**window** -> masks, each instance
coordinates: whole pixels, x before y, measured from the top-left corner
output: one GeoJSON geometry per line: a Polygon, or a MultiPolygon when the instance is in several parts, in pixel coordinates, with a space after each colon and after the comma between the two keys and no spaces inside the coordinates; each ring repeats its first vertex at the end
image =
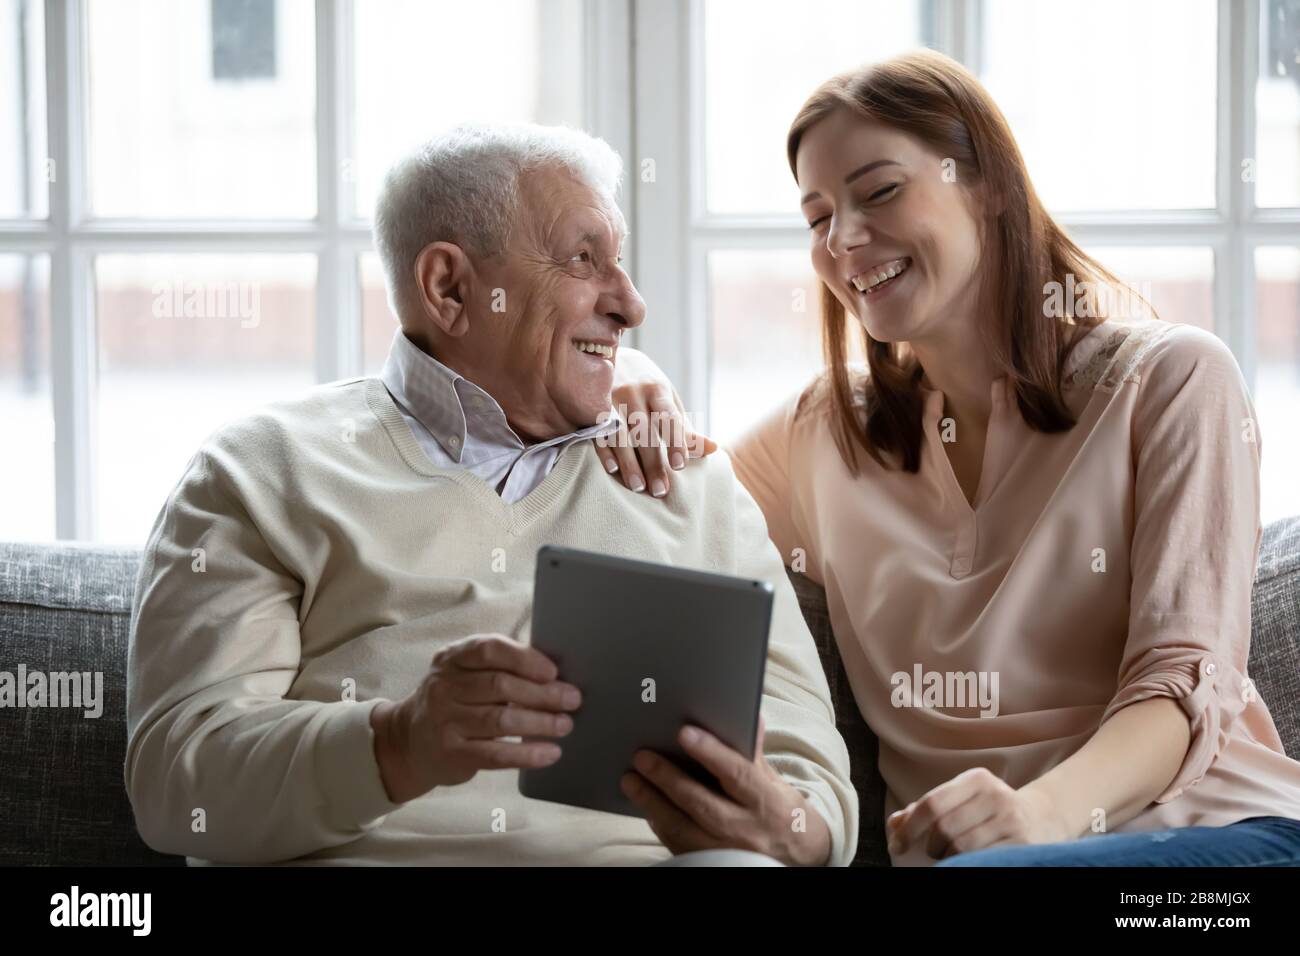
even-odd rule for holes
{"type": "Polygon", "coordinates": [[[1267,0],[1262,7],[1260,28],[1261,44],[1256,92],[1257,168],[1255,172],[1256,203],[1262,207],[1300,207],[1300,3],[1295,0],[1267,0]]]}
{"type": "Polygon", "coordinates": [[[788,123],[808,92],[831,73],[922,45],[965,61],[987,84],[1012,123],[1039,191],[1077,241],[1151,299],[1162,317],[1210,329],[1232,347],[1252,390],[1262,429],[1264,520],[1300,513],[1300,451],[1293,437],[1300,390],[1300,0],[802,0],[363,0],[0,0],[0,403],[9,449],[25,464],[0,472],[0,539],[61,537],[140,545],[165,495],[201,438],[223,422],[264,401],[299,394],[305,385],[379,370],[396,327],[369,236],[369,216],[387,163],[436,128],[464,120],[523,120],[580,125],[608,139],[627,161],[628,266],[650,309],[633,339],[669,372],[697,421],[726,441],[820,368],[819,301],[783,144],[788,123]]]}
{"type": "Polygon", "coordinates": [[[529,120],[586,126],[628,154],[627,5],[579,0],[506,0],[492,4],[421,0],[0,0],[0,415],[6,423],[6,465],[0,478],[0,540],[70,538],[139,546],[198,443],[222,423],[268,401],[300,394],[309,385],[378,369],[397,323],[387,309],[369,234],[369,215],[383,170],[394,155],[444,125],[463,120],[529,120]],[[454,38],[429,57],[430,38],[454,38]]]}
{"type": "Polygon", "coordinates": [[[87,215],[96,219],[310,220],[317,214],[315,12],[313,0],[286,0],[228,5],[240,17],[219,25],[216,0],[90,0],[85,5],[89,136],[87,215]],[[230,44],[232,61],[270,42],[278,69],[253,83],[247,74],[215,73],[216,53],[220,44],[230,44]],[[283,29],[260,32],[259,15],[244,20],[245,12],[277,11],[283,29]],[[219,28],[230,34],[223,41],[215,34],[219,28]],[[253,46],[235,46],[252,37],[253,46]],[[214,34],[208,43],[209,19],[214,34]]]}
{"type": "Polygon", "coordinates": [[[978,73],[1012,127],[1039,195],[1053,212],[1213,209],[1215,202],[1215,119],[1217,27],[1217,0],[1052,0],[983,0],[978,73]],[[1063,60],[1081,59],[1080,68],[1063,68],[1063,60]]]}
{"type": "Polygon", "coordinates": [[[4,479],[4,494],[0,496],[0,524],[8,539],[51,539],[55,533],[54,424],[50,368],[49,265],[47,256],[0,254],[0,420],[6,423],[4,479]]]}
{"type": "Polygon", "coordinates": [[[814,277],[784,151],[784,132],[803,98],[834,71],[911,47],[930,46],[961,60],[981,77],[1013,127],[1038,192],[1077,242],[1151,300],[1161,317],[1211,330],[1232,347],[1255,400],[1263,443],[1263,520],[1300,513],[1300,467],[1293,424],[1300,415],[1300,318],[1295,297],[1300,271],[1300,4],[1295,0],[1051,0],[928,0],[912,3],[687,0],[670,6],[669,23],[637,10],[636,139],[640,164],[633,228],[638,248],[638,284],[650,308],[638,340],[673,378],[697,421],[725,442],[812,377],[821,365],[814,277]],[[641,86],[657,81],[655,97],[641,86]]]}
{"type": "Polygon", "coordinates": [[[0,81],[0,197],[0,219],[44,218],[48,214],[47,185],[56,172],[49,163],[46,141],[45,90],[44,7],[38,0],[0,0],[0,81]]]}

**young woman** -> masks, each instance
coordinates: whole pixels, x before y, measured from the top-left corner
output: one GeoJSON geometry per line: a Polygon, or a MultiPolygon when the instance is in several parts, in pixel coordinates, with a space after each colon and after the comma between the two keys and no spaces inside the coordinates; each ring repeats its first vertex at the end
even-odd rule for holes
{"type": "MultiPolygon", "coordinates": [[[[809,228],[812,263],[822,285],[826,371],[728,449],[736,472],[758,503],[786,563],[825,586],[834,633],[862,715],[880,739],[879,766],[888,788],[887,832],[895,864],[1018,865],[1300,865],[1300,764],[1287,758],[1270,715],[1247,676],[1251,591],[1259,542],[1259,431],[1236,360],[1218,338],[1196,328],[1115,313],[1119,281],[1070,241],[1036,196],[1007,123],[978,81],[957,62],[923,51],[830,79],[802,107],[788,134],[788,154],[809,228]],[[846,314],[862,329],[868,368],[848,363],[846,314]]],[[[670,494],[663,453],[679,468],[693,435],[680,431],[668,447],[598,449],[606,464],[633,489],[670,494]]],[[[664,376],[646,357],[622,349],[615,402],[636,412],[682,410],[664,376]]]]}

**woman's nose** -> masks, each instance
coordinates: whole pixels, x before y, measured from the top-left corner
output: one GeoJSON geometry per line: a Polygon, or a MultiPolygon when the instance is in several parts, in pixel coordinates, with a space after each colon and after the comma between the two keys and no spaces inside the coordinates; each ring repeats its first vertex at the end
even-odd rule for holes
{"type": "Polygon", "coordinates": [[[871,232],[860,216],[852,213],[841,215],[833,217],[826,238],[827,248],[833,259],[837,259],[849,253],[858,247],[871,241],[871,232]]]}

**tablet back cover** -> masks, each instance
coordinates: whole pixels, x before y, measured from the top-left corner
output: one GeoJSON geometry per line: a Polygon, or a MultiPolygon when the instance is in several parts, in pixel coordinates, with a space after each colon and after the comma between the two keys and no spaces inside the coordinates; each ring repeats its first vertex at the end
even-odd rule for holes
{"type": "Polygon", "coordinates": [[[642,747],[656,751],[712,787],[717,781],[684,753],[675,738],[685,722],[701,726],[748,758],[753,757],[766,661],[773,593],[769,583],[550,546],[537,553],[531,644],[555,661],[561,679],[578,686],[584,696],[570,735],[557,739],[563,756],[550,767],[520,771],[519,788],[524,796],[639,817],[643,813],[621,793],[621,774],[632,769],[632,755],[642,747]]]}

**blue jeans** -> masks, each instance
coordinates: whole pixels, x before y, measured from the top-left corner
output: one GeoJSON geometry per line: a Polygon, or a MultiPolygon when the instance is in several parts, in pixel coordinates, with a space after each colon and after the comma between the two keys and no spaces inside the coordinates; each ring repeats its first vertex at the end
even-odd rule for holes
{"type": "Polygon", "coordinates": [[[1300,821],[1274,816],[1251,818],[1221,827],[1194,826],[1151,832],[1106,834],[1086,837],[1062,843],[992,847],[947,858],[934,864],[940,866],[973,867],[977,866],[1210,867],[1300,866],[1300,821]]]}

